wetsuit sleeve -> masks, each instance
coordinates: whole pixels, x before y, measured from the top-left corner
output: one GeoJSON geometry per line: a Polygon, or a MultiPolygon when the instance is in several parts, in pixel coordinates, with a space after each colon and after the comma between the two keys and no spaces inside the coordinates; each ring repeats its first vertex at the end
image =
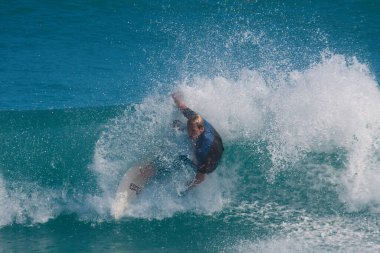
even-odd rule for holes
{"type": "Polygon", "coordinates": [[[189,119],[195,115],[197,114],[189,108],[186,108],[182,110],[181,111],[186,118],[189,119]]]}

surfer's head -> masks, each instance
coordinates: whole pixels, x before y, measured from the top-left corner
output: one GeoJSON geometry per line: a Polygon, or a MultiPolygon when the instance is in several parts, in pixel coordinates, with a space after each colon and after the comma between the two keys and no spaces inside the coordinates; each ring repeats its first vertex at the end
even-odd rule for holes
{"type": "Polygon", "coordinates": [[[192,116],[187,122],[187,128],[189,137],[194,140],[195,139],[197,139],[204,131],[204,122],[202,117],[196,114],[197,115],[192,116]]]}

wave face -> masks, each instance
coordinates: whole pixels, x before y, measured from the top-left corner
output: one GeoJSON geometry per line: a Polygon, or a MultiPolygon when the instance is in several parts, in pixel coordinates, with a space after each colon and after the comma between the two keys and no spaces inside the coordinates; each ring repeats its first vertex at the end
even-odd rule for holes
{"type": "MultiPolygon", "coordinates": [[[[222,162],[215,173],[209,176],[206,182],[184,197],[178,197],[177,193],[183,189],[186,182],[195,175],[191,170],[181,168],[149,184],[125,215],[126,221],[114,221],[110,213],[118,181],[128,168],[142,161],[149,161],[159,156],[170,164],[179,154],[187,154],[189,149],[186,133],[174,130],[170,125],[174,119],[186,121],[173,105],[169,95],[156,93],[147,97],[139,104],[124,107],[16,112],[2,112],[2,152],[8,155],[3,156],[0,185],[1,200],[0,223],[5,231],[13,224],[25,225],[59,223],[69,215],[82,222],[122,227],[141,222],[146,227],[150,220],[157,225],[168,222],[179,225],[188,220],[203,220],[212,223],[210,230],[220,227],[237,232],[236,236],[224,236],[222,241],[226,251],[276,251],[280,249],[303,252],[316,248],[333,250],[336,246],[345,250],[366,247],[374,249],[378,246],[376,236],[380,199],[376,189],[379,182],[380,92],[376,82],[365,65],[337,54],[327,54],[320,62],[303,71],[282,72],[270,78],[256,70],[242,70],[238,79],[196,77],[177,84],[176,88],[181,90],[188,105],[211,122],[223,137],[226,149],[222,162]],[[255,241],[264,235],[268,239],[255,241]],[[359,238],[346,245],[345,241],[359,238]],[[238,230],[240,225],[244,227],[243,232],[238,230]],[[363,226],[363,218],[368,222],[363,226]]],[[[195,233],[199,224],[189,229],[195,233]]]]}
{"type": "Polygon", "coordinates": [[[0,129],[0,252],[21,252],[27,250],[41,252],[326,252],[378,252],[380,248],[380,195],[377,190],[380,180],[380,135],[379,44],[380,4],[368,1],[314,2],[297,0],[290,3],[271,1],[190,1],[186,2],[162,1],[156,2],[134,1],[48,3],[40,2],[0,3],[0,22],[10,29],[0,29],[0,129]],[[185,132],[173,129],[172,121],[185,119],[175,107],[169,94],[180,89],[187,105],[207,119],[223,137],[225,149],[221,163],[206,181],[183,197],[178,196],[194,173],[190,168],[171,166],[178,156],[189,154],[189,141],[185,132]],[[153,161],[159,157],[168,171],[152,180],[119,221],[111,215],[118,183],[127,169],[141,162],[153,161]]]}

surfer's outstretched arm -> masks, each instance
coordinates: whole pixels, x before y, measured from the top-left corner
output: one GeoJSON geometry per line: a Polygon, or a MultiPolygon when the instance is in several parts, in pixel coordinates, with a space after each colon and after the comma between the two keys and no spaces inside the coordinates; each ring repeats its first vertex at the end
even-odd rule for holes
{"type": "Polygon", "coordinates": [[[200,173],[198,173],[200,172],[196,173],[195,179],[189,183],[188,187],[188,191],[189,190],[193,188],[201,183],[205,180],[206,176],[206,174],[200,173]]]}
{"type": "Polygon", "coordinates": [[[184,102],[181,96],[181,94],[180,92],[176,92],[172,94],[172,97],[177,107],[178,108],[179,108],[183,115],[188,119],[192,118],[194,116],[198,114],[196,113],[187,106],[184,102]]]}

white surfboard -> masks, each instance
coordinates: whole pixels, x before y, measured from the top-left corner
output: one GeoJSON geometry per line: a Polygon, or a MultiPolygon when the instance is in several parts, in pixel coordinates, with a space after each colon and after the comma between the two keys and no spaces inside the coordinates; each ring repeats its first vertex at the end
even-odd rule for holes
{"type": "Polygon", "coordinates": [[[132,200],[142,191],[144,186],[148,180],[151,176],[148,169],[152,169],[149,164],[140,164],[129,169],[124,175],[121,181],[120,181],[112,208],[112,213],[115,219],[120,219],[128,208],[132,200]]]}

